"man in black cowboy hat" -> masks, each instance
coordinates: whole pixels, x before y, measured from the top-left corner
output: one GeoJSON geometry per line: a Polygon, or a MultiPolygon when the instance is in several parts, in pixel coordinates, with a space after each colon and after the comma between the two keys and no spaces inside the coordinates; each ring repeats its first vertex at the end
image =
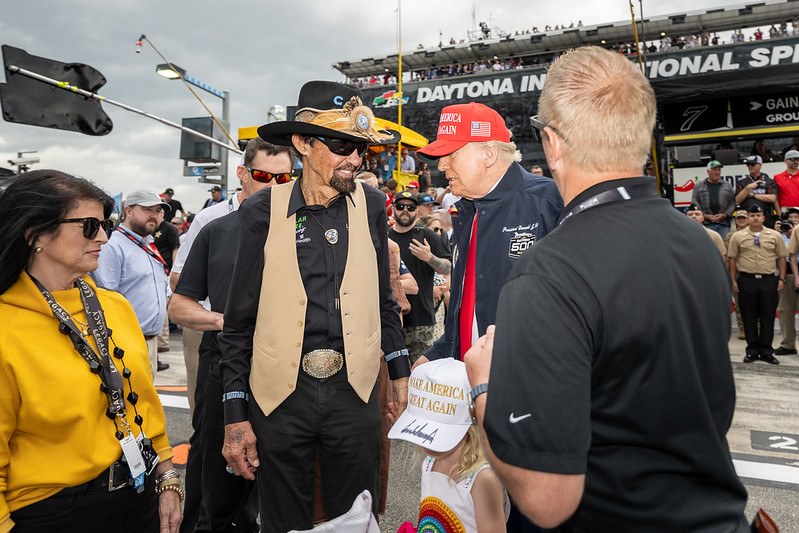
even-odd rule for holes
{"type": "Polygon", "coordinates": [[[373,113],[362,104],[359,89],[338,83],[315,81],[302,86],[295,120],[264,125],[257,130],[260,137],[272,143],[293,146],[302,157],[303,175],[299,180],[256,193],[240,208],[239,248],[229,293],[238,295],[228,301],[219,342],[223,355],[220,369],[224,390],[226,436],[223,451],[231,472],[253,480],[256,472],[264,532],[313,528],[314,478],[317,452],[321,461],[322,496],[327,517],[345,514],[360,491],[370,489],[375,507],[379,499],[379,448],[381,420],[376,383],[382,350],[400,409],[404,409],[410,368],[399,319],[399,308],[391,293],[384,194],[355,182],[354,176],[369,145],[397,143],[398,133],[375,129],[373,113]]]}

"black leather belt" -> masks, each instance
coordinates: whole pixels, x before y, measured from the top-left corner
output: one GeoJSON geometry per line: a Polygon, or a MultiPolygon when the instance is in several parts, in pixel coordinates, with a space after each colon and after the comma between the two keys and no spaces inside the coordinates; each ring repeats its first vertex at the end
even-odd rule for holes
{"type": "Polygon", "coordinates": [[[110,492],[129,486],[130,473],[127,463],[120,459],[101,473],[95,478],[80,485],[63,489],[56,495],[63,495],[76,494],[100,490],[106,490],[110,492]]]}
{"type": "Polygon", "coordinates": [[[739,276],[742,276],[757,279],[767,278],[771,278],[774,277],[774,274],[755,274],[743,272],[739,272],[739,276]]]}

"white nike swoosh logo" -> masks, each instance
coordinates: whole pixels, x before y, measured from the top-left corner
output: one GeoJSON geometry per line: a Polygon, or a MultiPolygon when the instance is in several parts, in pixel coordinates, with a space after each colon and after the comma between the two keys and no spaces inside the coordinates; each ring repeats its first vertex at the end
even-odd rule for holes
{"type": "Polygon", "coordinates": [[[525,418],[531,417],[531,413],[530,413],[516,417],[512,412],[509,416],[509,422],[513,424],[517,423],[522,420],[527,419],[525,418]]]}

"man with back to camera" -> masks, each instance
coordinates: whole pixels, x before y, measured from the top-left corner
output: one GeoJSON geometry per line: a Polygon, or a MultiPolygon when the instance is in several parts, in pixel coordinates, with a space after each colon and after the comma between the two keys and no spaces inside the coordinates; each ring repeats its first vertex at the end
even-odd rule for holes
{"type": "Polygon", "coordinates": [[[639,174],[649,151],[656,107],[653,89],[636,65],[621,55],[596,47],[584,47],[562,54],[550,67],[532,124],[540,136],[551,173],[566,205],[557,228],[524,254],[508,277],[499,300],[496,322],[466,355],[475,415],[484,430],[484,442],[492,466],[523,512],[538,525],[563,531],[750,532],[744,516],[746,492],[735,471],[725,437],[734,413],[735,390],[728,348],[731,293],[724,266],[702,230],[658,196],[657,181],[639,174]],[[691,275],[684,274],[686,264],[692,265],[691,275]]]}
{"type": "Polygon", "coordinates": [[[224,388],[225,442],[222,451],[232,472],[257,481],[264,532],[274,533],[313,528],[314,480],[317,452],[320,458],[323,502],[327,516],[339,516],[349,510],[355,497],[367,488],[372,493],[375,513],[380,499],[380,441],[382,420],[376,384],[382,349],[400,411],[405,407],[410,366],[402,335],[398,306],[391,292],[385,194],[356,182],[354,176],[369,145],[396,143],[399,133],[376,129],[371,110],[363,104],[358,88],[334,82],[311,81],[301,87],[295,120],[271,123],[258,128],[259,137],[269,142],[294,147],[302,156],[303,174],[299,180],[258,192],[241,207],[238,251],[229,293],[238,295],[227,300],[223,329],[218,338],[223,357],[219,367],[224,388]]]}

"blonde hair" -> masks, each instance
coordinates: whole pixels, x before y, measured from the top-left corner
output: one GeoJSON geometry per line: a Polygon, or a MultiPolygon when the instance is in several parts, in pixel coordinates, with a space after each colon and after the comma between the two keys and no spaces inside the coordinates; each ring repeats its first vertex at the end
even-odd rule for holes
{"type": "Polygon", "coordinates": [[[650,138],[655,122],[655,98],[653,89],[638,67],[624,56],[598,47],[592,46],[570,50],[558,58],[550,67],[538,104],[539,120],[557,130],[564,142],[564,155],[575,165],[588,172],[607,172],[629,170],[639,171],[646,162],[650,146],[650,138]]]}
{"type": "Polygon", "coordinates": [[[471,425],[468,430],[462,441],[463,445],[460,456],[455,465],[449,470],[448,479],[456,483],[477,472],[487,461],[480,439],[478,430],[476,425],[471,425]]]}

